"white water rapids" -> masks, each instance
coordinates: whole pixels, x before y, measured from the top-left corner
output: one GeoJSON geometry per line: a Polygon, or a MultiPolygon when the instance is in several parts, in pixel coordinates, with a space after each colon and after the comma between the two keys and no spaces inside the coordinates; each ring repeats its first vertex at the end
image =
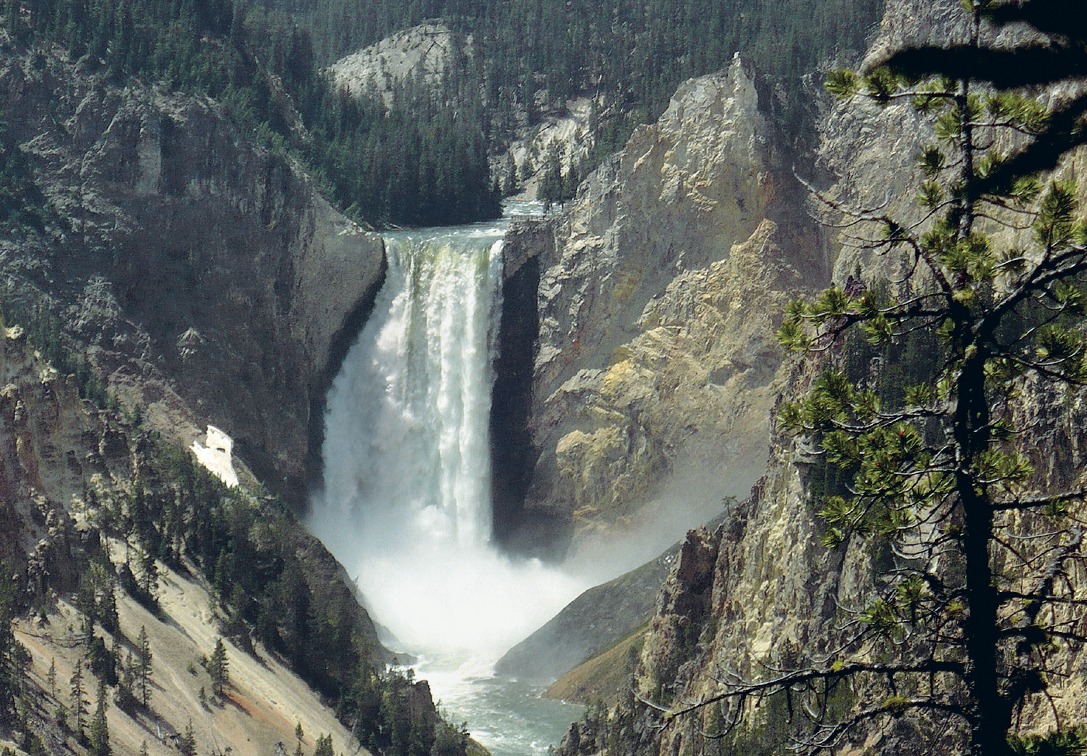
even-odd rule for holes
{"type": "Polygon", "coordinates": [[[388,273],[371,317],[349,354],[328,396],[324,458],[325,490],[314,499],[308,524],[355,577],[373,616],[395,639],[395,648],[419,656],[418,675],[429,679],[436,698],[496,754],[545,753],[579,712],[552,702],[513,703],[526,711],[520,716],[493,698],[530,697],[531,690],[517,694],[493,679],[493,664],[507,649],[540,626],[589,585],[536,561],[513,561],[491,546],[489,415],[501,280],[501,225],[387,234],[388,273]]]}

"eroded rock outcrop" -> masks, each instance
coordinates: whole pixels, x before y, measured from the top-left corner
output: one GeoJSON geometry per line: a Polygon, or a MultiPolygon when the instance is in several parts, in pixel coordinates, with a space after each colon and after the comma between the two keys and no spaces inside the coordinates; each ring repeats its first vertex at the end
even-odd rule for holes
{"type": "Polygon", "coordinates": [[[35,181],[55,214],[44,235],[2,245],[0,264],[12,290],[22,298],[46,301],[53,312],[64,312],[64,325],[123,402],[148,405],[147,419],[187,447],[210,421],[237,439],[239,455],[269,481],[301,483],[305,479],[327,382],[382,274],[382,243],[336,212],[291,160],[248,142],[220,107],[209,101],[133,84],[119,89],[102,76],[51,57],[21,54],[5,44],[0,51],[0,85],[10,132],[31,161],[35,181]]]}
{"type": "Polygon", "coordinates": [[[394,92],[410,81],[413,86],[422,84],[433,91],[437,91],[454,57],[470,52],[470,46],[441,21],[432,21],[403,30],[373,45],[341,58],[327,70],[338,86],[354,95],[370,95],[380,98],[387,108],[393,104],[394,92]]]}
{"type": "MultiPolygon", "coordinates": [[[[823,526],[805,486],[817,460],[792,438],[773,430],[766,472],[722,526],[690,536],[713,561],[692,560],[698,569],[674,568],[661,589],[656,612],[641,648],[634,687],[641,697],[594,713],[571,730],[558,753],[690,754],[787,751],[795,728],[784,696],[751,705],[739,728],[721,739],[723,716],[713,704],[674,718],[661,718],[646,701],[681,708],[718,696],[726,680],[762,680],[776,673],[838,658],[851,621],[857,616],[859,596],[870,595],[880,573],[880,554],[859,538],[831,550],[820,543],[823,526]]],[[[915,206],[917,149],[932,135],[928,126],[910,112],[908,105],[880,108],[856,102],[834,106],[825,116],[819,160],[834,175],[824,193],[859,208],[878,207],[908,220],[921,215],[915,206]]],[[[1028,384],[1018,398],[1017,422],[1043,438],[1024,449],[1046,484],[1074,486],[1081,480],[1084,394],[1067,388],[1042,390],[1028,384]]],[[[922,716],[882,719],[873,726],[865,722],[828,750],[840,753],[964,753],[961,723],[933,711],[922,716]]],[[[909,41],[946,43],[962,33],[958,4],[900,0],[889,4],[880,34],[868,56],[870,62],[909,41]]],[[[1083,701],[1083,654],[1066,654],[1055,665],[1063,672],[1049,681],[1055,694],[1048,704],[1026,707],[1015,725],[1025,730],[1050,728],[1056,712],[1064,722],[1075,722],[1083,701]]],[[[859,266],[867,280],[894,279],[894,262],[844,242],[834,250],[834,280],[843,285],[859,266]]],[[[857,701],[882,701],[895,691],[872,681],[840,687],[833,705],[844,712],[857,701]]],[[[822,365],[819,357],[793,366],[785,384],[787,396],[803,395],[822,365]]],[[[1020,230],[997,228],[996,244],[1012,244],[1020,230]]],[[[1083,155],[1071,155],[1061,171],[1075,174],[1081,170],[1083,155]]]]}
{"type": "Polygon", "coordinates": [[[704,521],[720,510],[723,497],[745,494],[765,462],[769,415],[782,356],[774,338],[777,320],[789,298],[826,280],[828,272],[821,236],[803,213],[793,178],[782,169],[771,126],[761,113],[756,85],[737,58],[727,72],[683,84],[657,125],[638,128],[622,152],[587,180],[570,208],[543,231],[513,233],[507,241],[508,275],[524,277],[523,262],[535,257],[537,332],[529,431],[536,454],[524,504],[529,517],[549,517],[553,528],[582,535],[634,522],[651,501],[691,507],[690,522],[704,521]]]}

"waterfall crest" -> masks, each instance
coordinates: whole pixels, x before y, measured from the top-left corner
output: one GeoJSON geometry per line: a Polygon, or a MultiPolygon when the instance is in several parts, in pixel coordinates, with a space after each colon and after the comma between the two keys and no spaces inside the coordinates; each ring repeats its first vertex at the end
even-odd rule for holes
{"type": "Polygon", "coordinates": [[[455,231],[397,233],[387,236],[388,274],[372,316],[349,353],[329,395],[324,447],[325,489],[315,500],[308,524],[357,579],[374,617],[414,653],[471,652],[495,657],[545,621],[584,586],[536,562],[511,562],[491,547],[489,417],[501,279],[501,229],[466,228],[455,231]]]}

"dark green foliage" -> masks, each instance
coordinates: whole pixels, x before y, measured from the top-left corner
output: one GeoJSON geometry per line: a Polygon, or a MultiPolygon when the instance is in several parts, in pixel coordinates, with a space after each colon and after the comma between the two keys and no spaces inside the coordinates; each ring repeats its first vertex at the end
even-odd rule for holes
{"type": "Polygon", "coordinates": [[[1009,737],[1009,756],[1084,756],[1087,752],[1087,728],[1081,725],[1062,730],[1053,731],[1045,734],[1022,737],[1016,736],[1009,737]]]}
{"type": "Polygon", "coordinates": [[[542,173],[538,187],[537,198],[545,203],[547,209],[556,203],[560,204],[574,197],[582,175],[584,167],[571,159],[569,169],[564,169],[564,151],[562,145],[553,141],[549,146],[541,169],[542,173]]]}
{"type": "MultiPolygon", "coordinates": [[[[919,230],[886,217],[871,219],[880,233],[869,245],[913,272],[894,294],[866,288],[857,280],[790,307],[779,336],[786,346],[832,356],[804,396],[781,406],[781,425],[818,442],[826,463],[847,471],[848,485],[819,501],[828,548],[863,542],[885,550],[879,584],[856,617],[862,629],[837,652],[851,658],[866,641],[885,663],[892,694],[867,704],[867,714],[898,718],[912,712],[947,711],[965,723],[970,752],[979,756],[1003,752],[1007,742],[1049,753],[1049,743],[1082,747],[1082,732],[1059,730],[1051,739],[1009,739],[1020,711],[1045,694],[1055,678],[1057,638],[1069,654],[1085,647],[1082,605],[1074,598],[1071,579],[1085,563],[1081,510],[1087,491],[1047,475],[1031,439],[1052,443],[1038,426],[1025,427],[1015,408],[1028,385],[1042,397],[1056,396],[1087,380],[1084,275],[1087,270],[1087,225],[1077,218],[1076,189],[1069,183],[1052,180],[1044,192],[1035,176],[1019,176],[996,193],[985,180],[1007,156],[996,152],[994,134],[1039,135],[1049,114],[1027,94],[980,92],[969,74],[958,71],[926,83],[891,68],[877,68],[863,77],[846,71],[831,77],[831,89],[842,98],[862,94],[882,105],[902,98],[933,120],[935,141],[920,151],[918,164],[925,175],[917,201],[930,214],[919,230]],[[1004,222],[1009,211],[1031,219],[1033,248],[996,249],[984,220],[1004,222]],[[850,345],[850,333],[886,350],[878,359],[850,345]]],[[[968,47],[983,57],[982,15],[997,2],[964,2],[973,30],[968,47]]],[[[827,668],[795,673],[821,680],[835,679],[852,664],[840,659],[827,668]]],[[[862,714],[816,732],[845,732],[862,714]]]]}
{"type": "Polygon", "coordinates": [[[483,119],[480,102],[468,99],[457,109],[434,107],[430,92],[404,92],[387,110],[379,101],[366,97],[352,97],[323,86],[303,105],[305,113],[312,113],[311,133],[316,137],[309,149],[311,163],[322,170],[336,197],[349,204],[350,211],[376,224],[436,225],[461,223],[500,215],[499,194],[493,188],[487,154],[488,142],[478,123],[483,119]]]}
{"type": "Polygon", "coordinates": [[[152,654],[149,640],[145,626],[142,626],[137,640],[136,673],[133,693],[138,695],[140,702],[146,709],[150,704],[152,668],[152,654]]]}
{"type": "MultiPolygon", "coordinates": [[[[0,581],[0,732],[4,732],[14,724],[16,717],[15,702],[22,688],[23,669],[28,659],[26,649],[16,640],[12,631],[12,623],[15,617],[14,586],[6,578],[0,581]]],[[[7,565],[0,566],[4,575],[12,574],[7,565]]]]}
{"type": "Polygon", "coordinates": [[[222,697],[225,687],[229,681],[229,664],[224,643],[222,638],[218,638],[211,656],[207,659],[206,668],[212,682],[212,690],[215,695],[222,697]]]}
{"type": "Polygon", "coordinates": [[[432,747],[430,752],[431,756],[458,756],[465,753],[469,747],[470,739],[466,723],[458,727],[444,722],[439,724],[432,747]]]}
{"type": "Polygon", "coordinates": [[[108,407],[116,408],[116,400],[111,397],[102,381],[93,372],[85,357],[75,349],[69,339],[65,336],[63,323],[57,315],[42,302],[30,302],[9,284],[0,285],[0,312],[4,322],[10,325],[20,325],[25,329],[28,341],[38,349],[46,360],[62,375],[74,375],[81,397],[104,409],[108,407]]]}
{"type": "Polygon", "coordinates": [[[87,707],[83,677],[83,659],[78,659],[70,681],[69,691],[71,703],[71,712],[74,719],[73,723],[76,735],[82,737],[87,707]]]}
{"type": "MultiPolygon", "coordinates": [[[[479,98],[461,97],[456,108],[430,108],[430,96],[406,94],[389,110],[376,100],[355,101],[337,92],[315,66],[310,36],[285,17],[246,12],[246,6],[227,0],[203,0],[196,2],[145,0],[56,0],[53,11],[32,14],[23,39],[29,44],[60,43],[73,59],[83,58],[119,82],[129,78],[161,82],[170,88],[210,96],[226,104],[240,127],[276,150],[291,150],[323,178],[341,206],[374,223],[419,224],[455,223],[498,216],[498,198],[493,191],[480,112],[465,112],[479,98]],[[291,126],[298,115],[307,129],[303,134],[291,126]]],[[[24,157],[6,141],[0,128],[0,218],[42,226],[42,214],[28,198],[36,197],[24,157]]]]}
{"type": "MultiPolygon", "coordinates": [[[[868,252],[890,258],[889,268],[909,272],[888,292],[854,279],[789,307],[778,335],[782,343],[816,361],[812,382],[780,406],[779,426],[796,435],[804,458],[816,453],[845,474],[817,500],[825,545],[846,560],[850,549],[867,548],[875,569],[871,584],[852,596],[827,646],[762,665],[750,681],[723,668],[716,676],[719,692],[668,711],[664,721],[713,707],[724,730],[743,725],[753,704],[784,693],[805,716],[789,734],[794,749],[816,752],[846,747],[851,730],[879,720],[913,731],[909,749],[965,751],[978,756],[1008,753],[1082,753],[1086,741],[1064,669],[1087,645],[1086,610],[1074,587],[1087,562],[1083,546],[1087,489],[1079,476],[1069,487],[1048,458],[1060,442],[1048,426],[1053,415],[1022,413],[1024,394],[1039,404],[1076,396],[1087,383],[1087,292],[1087,229],[1073,184],[1054,180],[1043,190],[1036,176],[1016,175],[996,189],[986,178],[1008,157],[995,150],[1010,130],[1023,140],[1019,154],[1029,154],[1047,116],[1036,91],[997,94],[977,86],[968,64],[987,58],[986,14],[993,10],[1017,13],[1056,6],[1053,2],[966,0],[969,61],[929,82],[890,68],[832,74],[829,85],[838,97],[864,96],[882,106],[901,100],[932,120],[935,141],[919,153],[921,223],[908,223],[822,197],[830,217],[852,228],[870,223],[863,243],[868,252]],[[1014,736],[1025,712],[1053,713],[1054,734],[1022,738],[1014,736]],[[849,685],[859,696],[839,710],[827,695],[829,684],[849,685]],[[1019,246],[998,250],[995,231],[1013,227],[1025,232],[1019,246]],[[1066,696],[1069,718],[1055,703],[1066,696]]],[[[1080,66],[1087,66],[1087,48],[1079,47],[1080,66]]]]}
{"type": "Polygon", "coordinates": [[[115,592],[115,581],[111,564],[103,554],[99,560],[93,561],[82,575],[76,597],[76,607],[83,616],[85,632],[88,636],[95,622],[99,623],[107,632],[114,633],[118,627],[118,621],[115,592]]]}
{"type": "MultiPolygon", "coordinates": [[[[496,217],[500,193],[513,191],[509,171],[491,170],[487,153],[501,154],[517,124],[538,119],[538,99],[546,109],[559,107],[572,95],[594,96],[593,151],[546,193],[551,202],[571,197],[581,176],[624,143],[634,125],[659,116],[681,80],[726,66],[738,48],[787,96],[775,102],[785,126],[798,133],[806,102],[800,77],[829,55],[858,47],[882,8],[882,0],[829,4],[813,0],[742,0],[736,3],[654,0],[564,3],[557,0],[531,0],[487,5],[459,0],[357,3],[350,0],[266,0],[245,5],[218,0],[195,3],[146,0],[57,0],[54,12],[32,13],[14,22],[23,43],[56,42],[119,80],[135,77],[219,99],[228,105],[240,126],[275,149],[290,149],[311,166],[343,208],[374,224],[433,225],[496,217]],[[401,86],[390,109],[375,98],[350,98],[335,90],[317,67],[400,29],[434,16],[449,19],[456,36],[450,71],[437,95],[413,80],[401,86]],[[292,107],[307,131],[294,130],[292,107]],[[475,54],[461,54],[471,34],[475,54]]],[[[11,173],[14,182],[0,181],[0,215],[41,226],[42,213],[24,199],[32,193],[20,155],[0,149],[0,180],[11,173]]]]}
{"type": "MultiPolygon", "coordinates": [[[[884,409],[902,409],[908,387],[934,382],[943,366],[943,348],[934,330],[926,329],[911,331],[875,344],[855,328],[846,334],[841,352],[842,372],[850,384],[871,391],[884,409]]],[[[853,463],[835,464],[824,454],[818,454],[814,458],[805,478],[805,490],[814,502],[822,502],[830,498],[847,495],[858,467],[853,463]]],[[[873,287],[876,297],[884,302],[888,301],[886,284],[878,282],[873,287]]],[[[927,432],[937,432],[932,426],[927,432]]],[[[859,274],[855,280],[859,283],[859,274]]]]}
{"type": "MultiPolygon", "coordinates": [[[[407,754],[410,743],[432,742],[441,720],[420,706],[408,706],[415,685],[399,676],[379,677],[367,646],[368,631],[351,591],[331,575],[322,580],[300,555],[298,527],[285,508],[273,498],[258,499],[245,492],[227,488],[185,451],[152,439],[129,502],[139,500],[159,515],[144,528],[137,527],[135,517],[118,517],[117,525],[133,529],[126,534],[142,549],[153,551],[176,568],[184,569],[186,555],[210,580],[227,615],[226,628],[244,649],[251,633],[280,655],[315,689],[336,702],[340,718],[354,726],[362,743],[380,745],[386,754],[407,754]],[[395,730],[405,736],[394,741],[390,734],[395,730]]],[[[220,696],[229,680],[226,646],[220,638],[206,664],[215,693],[220,696]]],[[[150,650],[139,654],[137,682],[150,675],[150,650]]]]}
{"type": "Polygon", "coordinates": [[[185,756],[196,756],[197,750],[197,746],[194,727],[191,718],[190,718],[183,734],[177,746],[179,752],[185,756]]]}
{"type": "Polygon", "coordinates": [[[482,89],[494,129],[500,133],[523,114],[535,120],[538,94],[544,96],[544,107],[560,104],[567,98],[585,93],[603,96],[611,108],[594,126],[599,148],[591,163],[622,145],[633,125],[655,119],[683,79],[724,68],[738,49],[786,92],[783,119],[796,131],[802,106],[801,77],[827,58],[859,47],[882,11],[882,0],[843,3],[814,0],[740,0],[726,3],[707,0],[576,0],[516,0],[500,3],[481,3],[470,0],[424,0],[410,3],[382,0],[362,4],[349,0],[262,0],[264,6],[289,15],[312,32],[316,57],[324,65],[397,31],[431,18],[446,18],[459,34],[472,34],[484,60],[464,60],[452,73],[460,89],[482,89]]]}
{"type": "Polygon", "coordinates": [[[106,717],[108,702],[107,698],[108,694],[105,680],[100,679],[97,692],[97,702],[95,714],[91,724],[89,736],[90,744],[90,753],[94,756],[109,756],[112,752],[109,740],[109,732],[106,717]]]}
{"type": "Polygon", "coordinates": [[[338,701],[337,714],[341,720],[350,724],[361,745],[377,753],[402,754],[429,754],[437,741],[442,743],[443,753],[464,754],[469,740],[463,730],[457,730],[441,720],[433,710],[428,712],[420,706],[417,698],[422,692],[415,682],[393,670],[380,676],[370,662],[367,649],[361,645],[356,648],[359,661],[350,687],[338,701]]]}
{"type": "Polygon", "coordinates": [[[98,680],[110,686],[116,686],[119,680],[117,669],[117,660],[113,652],[107,648],[104,639],[95,635],[88,644],[86,654],[89,670],[98,680]]]}
{"type": "MultiPolygon", "coordinates": [[[[40,191],[34,183],[29,163],[17,144],[11,139],[2,109],[0,109],[0,230],[22,227],[28,227],[39,230],[43,230],[46,215],[44,211],[45,201],[40,191]]],[[[8,8],[13,7],[13,0],[9,0],[8,8]]]]}
{"type": "MultiPolygon", "coordinates": [[[[314,56],[322,65],[426,19],[444,18],[455,31],[451,67],[439,97],[408,81],[386,119],[378,102],[336,103],[337,95],[319,91],[310,105],[301,97],[301,110],[319,136],[311,162],[322,171],[338,197],[365,218],[380,223],[445,223],[497,214],[498,194],[516,191],[516,175],[508,166],[489,172],[484,153],[501,154],[518,124],[537,122],[544,111],[561,109],[568,97],[591,95],[593,148],[566,172],[547,165],[539,198],[551,205],[572,198],[582,177],[625,142],[634,126],[657,118],[682,80],[726,67],[739,49],[785,97],[766,100],[790,134],[799,135],[812,100],[801,78],[828,57],[859,48],[882,10],[883,0],[833,4],[812,0],[715,2],[696,0],[579,1],[535,0],[485,4],[463,0],[429,0],[407,3],[385,0],[363,4],[347,0],[262,0],[261,24],[272,29],[297,23],[312,34],[314,56]],[[474,55],[459,54],[470,34],[474,55]]],[[[536,160],[522,164],[521,179],[533,174],[536,160]]]]}

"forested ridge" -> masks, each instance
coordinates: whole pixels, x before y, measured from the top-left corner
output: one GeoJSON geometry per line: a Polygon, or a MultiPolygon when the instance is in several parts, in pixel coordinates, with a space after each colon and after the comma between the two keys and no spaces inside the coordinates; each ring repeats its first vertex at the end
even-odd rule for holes
{"type": "Polygon", "coordinates": [[[132,78],[214,98],[226,105],[239,127],[273,149],[291,151],[325,186],[329,196],[357,219],[375,224],[450,224],[496,216],[500,209],[488,167],[486,139],[478,125],[480,118],[452,118],[452,110],[434,109],[429,101],[406,93],[388,109],[378,100],[350,98],[336,90],[316,66],[309,31],[226,0],[123,0],[5,0],[3,24],[16,42],[42,55],[58,48],[85,67],[96,69],[119,84],[132,78]]]}
{"type": "Polygon", "coordinates": [[[562,109],[567,98],[586,94],[597,99],[591,126],[596,142],[580,174],[594,166],[603,156],[621,147],[634,126],[656,119],[681,81],[724,68],[737,50],[755,66],[778,96],[773,106],[784,127],[794,136],[800,134],[813,98],[802,77],[830,61],[848,58],[860,49],[883,9],[883,0],[862,0],[852,3],[811,0],[738,0],[726,3],[703,0],[571,0],[516,0],[501,3],[476,0],[422,0],[406,3],[383,0],[362,4],[348,0],[256,0],[275,17],[292,20],[311,34],[316,59],[324,65],[403,28],[434,18],[444,19],[475,53],[453,60],[453,84],[487,120],[480,126],[489,137],[492,154],[500,152],[519,124],[535,122],[544,110],[562,109]]]}
{"type": "MultiPolygon", "coordinates": [[[[18,501],[0,500],[0,567],[7,578],[0,582],[0,742],[9,737],[29,754],[54,753],[47,745],[70,737],[97,756],[110,753],[108,726],[92,721],[85,697],[96,687],[135,722],[153,722],[159,705],[155,691],[178,684],[147,652],[146,634],[125,633],[118,616],[118,602],[126,593],[165,623],[173,622],[159,598],[170,577],[161,568],[202,580],[210,591],[220,633],[257,660],[272,651],[330,705],[360,745],[384,754],[464,754],[469,749],[467,732],[443,721],[429,702],[429,691],[396,671],[382,671],[386,652],[377,645],[372,624],[336,568],[280,500],[258,489],[229,488],[196,462],[188,450],[171,445],[144,423],[140,406],[126,412],[100,382],[88,373],[87,364],[65,337],[57,317],[43,307],[23,308],[9,289],[0,286],[0,339],[24,339],[35,360],[73,376],[85,410],[105,420],[113,442],[132,466],[112,467],[107,475],[94,475],[79,504],[56,505],[49,515],[55,549],[43,563],[19,545],[33,529],[18,501]],[[18,617],[49,616],[58,597],[63,597],[77,610],[79,625],[68,643],[76,643],[80,657],[70,696],[58,695],[54,685],[43,691],[30,672],[31,658],[12,631],[18,617]],[[93,532],[76,539],[71,511],[81,507],[94,524],[93,532]],[[6,334],[6,326],[15,324],[17,336],[6,334]]],[[[220,703],[230,677],[221,638],[205,665],[220,703]]],[[[189,731],[177,747],[183,753],[202,752],[208,735],[189,731]]],[[[10,472],[10,459],[0,459],[0,476],[10,472]]],[[[0,360],[12,359],[10,350],[0,350],[0,360]]]]}
{"type": "Polygon", "coordinates": [[[760,70],[776,95],[772,104],[784,126],[797,135],[812,100],[801,79],[824,61],[858,50],[882,7],[882,0],[828,3],[811,0],[714,2],[522,0],[506,3],[448,0],[354,2],[350,0],[169,0],[5,0],[5,26],[19,43],[40,50],[54,44],[120,82],[130,77],[216,98],[227,105],[242,127],[276,149],[291,149],[323,183],[332,198],[357,219],[381,226],[450,224],[497,216],[502,190],[513,190],[503,153],[518,131],[548,112],[561,111],[568,97],[593,96],[593,150],[566,180],[553,184],[554,198],[571,194],[579,177],[624,143],[633,126],[656,118],[681,80],[725,67],[737,49],[760,70]],[[376,96],[346,97],[321,71],[335,59],[431,17],[446,20],[458,41],[438,93],[412,80],[402,83],[389,107],[376,96]]]}

